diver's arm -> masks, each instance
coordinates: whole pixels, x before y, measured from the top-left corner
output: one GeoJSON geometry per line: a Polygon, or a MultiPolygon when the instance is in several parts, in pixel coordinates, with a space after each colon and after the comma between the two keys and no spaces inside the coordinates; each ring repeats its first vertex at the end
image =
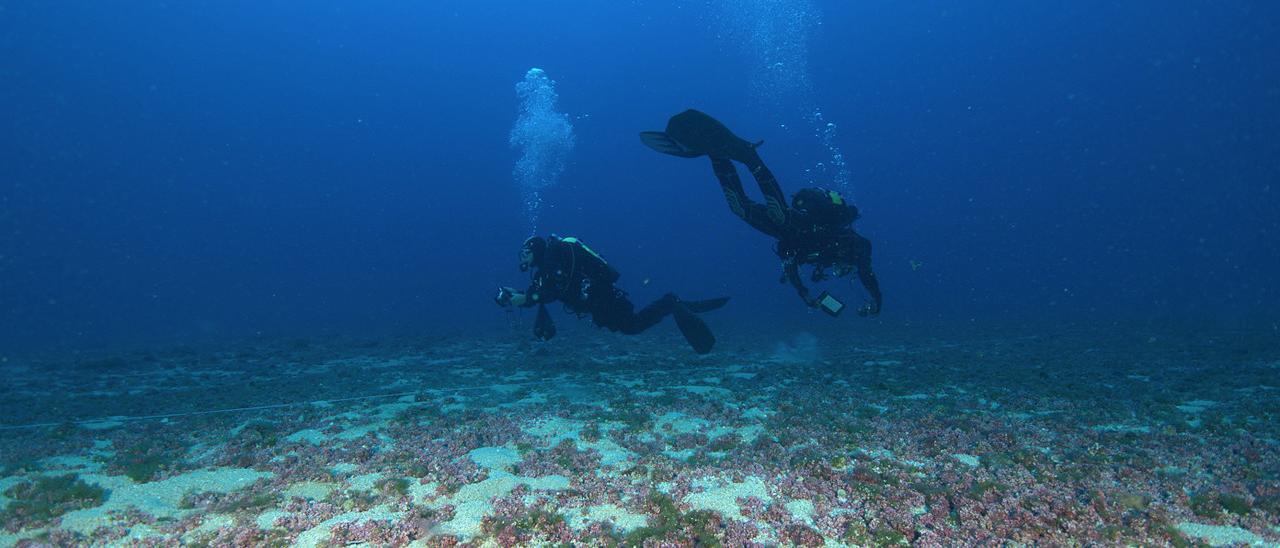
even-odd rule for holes
{"type": "Polygon", "coordinates": [[[807,306],[813,307],[816,306],[816,301],[812,300],[809,295],[809,291],[802,281],[800,276],[798,263],[794,257],[784,258],[784,274],[786,279],[796,290],[798,294],[807,306]]]}
{"type": "Polygon", "coordinates": [[[513,298],[513,303],[520,307],[529,308],[539,304],[546,304],[554,301],[558,298],[553,289],[554,286],[536,284],[530,287],[522,296],[525,299],[517,305],[513,298]]]}
{"type": "Polygon", "coordinates": [[[871,260],[871,242],[864,238],[860,238],[859,252],[857,258],[856,265],[860,282],[873,299],[873,303],[858,311],[862,315],[879,315],[882,305],[882,295],[876,275],[872,269],[871,260]]]}
{"type": "Polygon", "coordinates": [[[525,294],[518,292],[514,288],[507,286],[501,286],[498,290],[497,294],[494,298],[495,303],[501,307],[519,306],[523,307],[526,300],[525,294]]]}
{"type": "Polygon", "coordinates": [[[554,301],[559,297],[555,289],[556,285],[546,280],[544,275],[540,274],[535,276],[534,281],[525,292],[513,292],[510,301],[513,306],[525,308],[529,308],[539,304],[546,304],[554,301]]]}

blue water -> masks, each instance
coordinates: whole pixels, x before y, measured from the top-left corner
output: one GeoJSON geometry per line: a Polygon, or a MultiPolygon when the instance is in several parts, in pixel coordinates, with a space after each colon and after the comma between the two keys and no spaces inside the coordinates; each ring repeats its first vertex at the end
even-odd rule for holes
{"type": "MultiPolygon", "coordinates": [[[[1280,9],[1270,3],[870,3],[718,0],[706,2],[444,2],[280,3],[170,2],[86,3],[8,2],[0,10],[0,349],[15,350],[318,333],[422,333],[448,326],[486,333],[503,328],[508,318],[488,301],[496,285],[522,285],[514,254],[532,225],[513,171],[519,153],[508,141],[520,107],[515,86],[533,66],[549,74],[576,141],[556,182],[540,191],[539,231],[579,236],[619,268],[623,285],[642,302],[671,289],[687,296],[733,295],[716,328],[774,320],[814,329],[833,321],[807,312],[784,285],[768,240],[731,216],[705,162],[659,156],[639,144],[637,131],[662,128],[668,116],[692,106],[714,114],[747,138],[766,140],[761,153],[790,193],[807,184],[843,184],[864,213],[856,228],[872,240],[887,306],[878,321],[842,318],[846,330],[929,324],[1146,322],[1274,328],[1280,297],[1273,276],[1279,265],[1280,52],[1275,41],[1280,9]]],[[[862,295],[842,284],[837,290],[856,303],[862,295]]]]}

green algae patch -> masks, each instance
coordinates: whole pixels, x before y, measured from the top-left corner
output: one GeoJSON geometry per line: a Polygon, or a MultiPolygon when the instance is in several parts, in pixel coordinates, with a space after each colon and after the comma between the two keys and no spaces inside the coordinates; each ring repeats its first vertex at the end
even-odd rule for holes
{"type": "Polygon", "coordinates": [[[84,482],[74,474],[57,476],[41,476],[32,481],[24,481],[6,488],[3,495],[11,501],[0,511],[0,523],[11,529],[9,523],[27,520],[38,522],[44,522],[72,511],[100,506],[106,498],[106,492],[102,487],[84,482]]]}
{"type": "Polygon", "coordinates": [[[656,509],[656,515],[651,516],[646,526],[631,531],[623,540],[625,546],[643,546],[648,541],[659,542],[673,535],[688,535],[684,540],[692,541],[695,546],[718,547],[723,546],[716,534],[720,515],[710,510],[695,510],[685,513],[680,512],[674,501],[668,495],[658,492],[653,492],[648,499],[648,505],[656,509]]]}

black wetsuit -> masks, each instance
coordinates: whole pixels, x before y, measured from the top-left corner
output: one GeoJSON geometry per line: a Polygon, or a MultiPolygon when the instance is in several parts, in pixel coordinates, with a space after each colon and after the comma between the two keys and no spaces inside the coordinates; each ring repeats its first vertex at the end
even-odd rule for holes
{"type": "Polygon", "coordinates": [[[627,334],[638,334],[657,324],[665,317],[675,312],[680,300],[669,294],[636,312],[625,291],[613,286],[620,275],[595,252],[574,238],[550,237],[533,277],[532,283],[525,293],[526,299],[521,306],[527,307],[559,301],[569,310],[579,315],[590,315],[597,326],[627,334]]]}
{"type": "Polygon", "coordinates": [[[777,180],[755,152],[751,151],[750,156],[743,163],[750,170],[764,197],[764,203],[757,203],[748,198],[732,160],[725,158],[712,158],[711,163],[731,211],[761,232],[778,240],[774,250],[783,263],[784,280],[791,283],[804,301],[812,306],[813,302],[799,274],[800,264],[813,266],[812,281],[819,281],[826,278],[826,270],[839,264],[852,265],[857,271],[859,279],[874,301],[874,311],[878,312],[883,301],[878,281],[871,266],[871,241],[856,233],[849,225],[835,227],[813,222],[800,212],[787,206],[787,201],[777,180]]]}

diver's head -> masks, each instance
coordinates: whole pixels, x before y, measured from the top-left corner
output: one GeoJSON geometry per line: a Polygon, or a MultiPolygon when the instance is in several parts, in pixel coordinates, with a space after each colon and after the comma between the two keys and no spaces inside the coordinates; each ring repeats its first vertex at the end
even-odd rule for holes
{"type": "Polygon", "coordinates": [[[519,267],[522,272],[527,271],[531,268],[537,266],[541,261],[546,249],[546,240],[537,236],[532,236],[525,240],[519,254],[519,267]]]}

